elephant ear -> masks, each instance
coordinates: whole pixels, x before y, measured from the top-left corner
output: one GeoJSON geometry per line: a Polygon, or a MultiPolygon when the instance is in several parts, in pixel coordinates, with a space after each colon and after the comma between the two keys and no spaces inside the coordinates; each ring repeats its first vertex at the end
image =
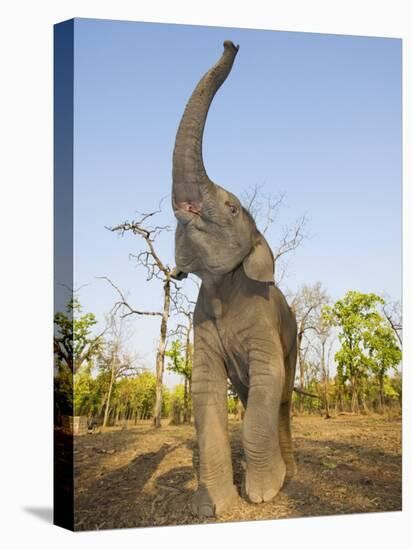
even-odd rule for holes
{"type": "Polygon", "coordinates": [[[243,263],[244,270],[248,278],[261,282],[274,282],[274,258],[271,250],[265,238],[259,233],[258,237],[250,253],[244,258],[243,263]]]}

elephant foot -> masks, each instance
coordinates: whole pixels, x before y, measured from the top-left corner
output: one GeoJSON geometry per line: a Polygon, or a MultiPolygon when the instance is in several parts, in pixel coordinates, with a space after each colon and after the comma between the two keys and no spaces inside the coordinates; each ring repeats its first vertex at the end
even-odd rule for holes
{"type": "Polygon", "coordinates": [[[247,467],[245,481],[245,487],[246,493],[251,502],[256,503],[267,502],[273,499],[278,493],[284,484],[286,473],[286,467],[284,461],[280,457],[270,469],[266,470],[258,469],[249,464],[247,467]]]}
{"type": "Polygon", "coordinates": [[[238,493],[236,488],[233,484],[229,489],[226,486],[224,489],[220,488],[210,488],[202,487],[198,489],[192,498],[191,507],[193,514],[199,517],[211,517],[219,515],[229,510],[234,505],[238,498],[238,493]]]}

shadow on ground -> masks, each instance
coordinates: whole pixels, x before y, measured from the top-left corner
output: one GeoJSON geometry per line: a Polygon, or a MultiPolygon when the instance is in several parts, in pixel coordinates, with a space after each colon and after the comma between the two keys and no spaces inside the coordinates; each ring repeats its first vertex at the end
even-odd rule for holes
{"type": "MultiPolygon", "coordinates": [[[[198,454],[193,426],[167,426],[160,430],[139,426],[133,429],[113,431],[109,434],[104,434],[78,437],[75,442],[76,498],[75,526],[77,530],[101,529],[127,527],[203,523],[207,521],[193,517],[190,505],[191,497],[197,486],[198,454]]],[[[233,521],[270,519],[397,510],[401,510],[401,424],[397,422],[373,422],[352,420],[350,424],[336,420],[326,422],[318,417],[294,421],[296,457],[299,471],[296,477],[288,483],[272,502],[254,505],[241,496],[232,510],[213,521],[233,521]]],[[[230,423],[230,433],[234,470],[234,480],[240,494],[245,496],[242,488],[244,471],[242,465],[243,454],[240,436],[242,426],[238,423],[230,423]]]]}

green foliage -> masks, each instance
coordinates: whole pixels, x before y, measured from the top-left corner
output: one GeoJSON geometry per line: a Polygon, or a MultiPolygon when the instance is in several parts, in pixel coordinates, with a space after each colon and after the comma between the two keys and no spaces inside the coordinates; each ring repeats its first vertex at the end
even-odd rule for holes
{"type": "Polygon", "coordinates": [[[402,354],[397,342],[395,335],[391,327],[383,320],[365,332],[364,339],[364,344],[369,353],[370,365],[371,370],[375,373],[377,377],[384,377],[389,369],[395,368],[401,362],[402,354]]]}
{"type": "Polygon", "coordinates": [[[174,403],[178,405],[179,407],[183,408],[184,402],[184,388],[183,384],[179,384],[174,387],[170,394],[170,399],[172,404],[174,403]]]}
{"type": "Polygon", "coordinates": [[[185,394],[184,385],[180,384],[176,385],[170,394],[170,410],[172,418],[171,417],[171,422],[176,425],[181,424],[185,406],[185,394]]]}
{"type": "Polygon", "coordinates": [[[183,413],[184,422],[190,423],[192,408],[190,390],[190,385],[192,373],[192,346],[190,342],[186,342],[185,347],[179,339],[172,341],[170,349],[166,351],[165,355],[169,360],[166,367],[168,371],[173,372],[184,377],[185,382],[181,389],[176,389],[181,387],[176,385],[175,391],[182,392],[182,408],[178,402],[176,393],[171,394],[171,401],[170,406],[173,419],[172,421],[177,424],[181,422],[180,418],[183,413]]]}
{"type": "Polygon", "coordinates": [[[302,395],[293,395],[293,405],[299,409],[303,402],[304,410],[313,412],[322,410],[331,411],[336,410],[357,412],[384,411],[387,405],[398,407],[402,399],[402,391],[401,376],[397,369],[402,359],[402,353],[394,330],[384,311],[385,301],[378,295],[371,293],[367,294],[355,291],[348,291],[344,297],[331,306],[324,306],[318,323],[311,326],[316,336],[310,338],[311,349],[304,361],[304,388],[308,393],[320,396],[320,400],[302,395]],[[336,365],[336,376],[331,379],[328,373],[329,367],[325,368],[329,360],[325,354],[323,335],[327,335],[334,326],[337,330],[339,346],[334,356],[336,365]]]}
{"type": "Polygon", "coordinates": [[[385,388],[385,382],[389,370],[395,368],[400,363],[402,355],[397,343],[395,335],[387,320],[379,311],[379,307],[384,305],[385,301],[374,293],[366,294],[350,290],[343,299],[339,300],[331,307],[325,307],[323,311],[324,319],[338,328],[339,332],[338,336],[341,346],[334,356],[337,363],[337,383],[341,388],[341,399],[346,390],[345,385],[349,382],[352,400],[351,405],[352,410],[359,408],[358,398],[370,400],[376,391],[374,386],[378,386],[378,393],[380,404],[384,406],[385,388]]]}
{"type": "Polygon", "coordinates": [[[402,375],[400,371],[396,371],[392,378],[388,380],[389,383],[393,391],[396,395],[400,403],[402,403],[402,375]]]}
{"type": "Polygon", "coordinates": [[[86,413],[91,407],[93,401],[94,391],[94,381],[91,375],[91,364],[89,363],[86,367],[79,370],[74,377],[74,393],[73,391],[74,399],[74,415],[81,415],[86,413]]]}
{"type": "Polygon", "coordinates": [[[185,350],[180,340],[174,340],[171,344],[171,348],[165,352],[165,356],[169,358],[167,366],[167,370],[183,376],[188,379],[192,378],[191,377],[192,371],[192,363],[189,358],[191,354],[187,352],[191,350],[185,350]]]}
{"type": "Polygon", "coordinates": [[[156,397],[156,378],[154,374],[150,372],[145,372],[134,379],[135,383],[135,397],[138,411],[139,411],[140,418],[145,419],[150,418],[153,414],[156,397]]]}
{"type": "Polygon", "coordinates": [[[233,395],[228,395],[227,401],[227,405],[228,413],[233,415],[237,413],[237,398],[233,395]]]}
{"type": "Polygon", "coordinates": [[[94,313],[81,314],[82,308],[78,300],[74,298],[67,303],[66,312],[57,312],[54,318],[54,322],[56,329],[56,335],[54,339],[54,348],[57,365],[65,364],[69,367],[73,374],[86,362],[92,361],[100,351],[103,342],[100,336],[95,337],[91,336],[92,328],[97,322],[94,313]]]}
{"type": "Polygon", "coordinates": [[[162,388],[162,405],[161,414],[163,418],[166,418],[170,416],[171,410],[171,391],[168,387],[164,385],[162,388]]]}
{"type": "Polygon", "coordinates": [[[67,365],[64,364],[60,366],[54,379],[54,394],[55,420],[56,424],[59,424],[59,419],[60,415],[73,415],[73,378],[71,370],[67,365]]]}
{"type": "MultiPolygon", "coordinates": [[[[113,384],[112,392],[111,405],[112,415],[118,416],[123,419],[141,419],[146,420],[153,417],[156,395],[156,377],[152,372],[146,371],[132,377],[125,377],[118,380],[113,384]]],[[[170,408],[170,397],[168,388],[163,387],[162,394],[162,416],[168,416],[170,408]]],[[[103,381],[103,377],[100,375],[101,387],[108,388],[108,382],[103,381]]],[[[103,392],[103,398],[106,396],[103,392]]],[[[103,391],[100,391],[101,396],[103,391]]]]}
{"type": "Polygon", "coordinates": [[[374,294],[365,294],[354,291],[349,291],[343,299],[339,300],[331,307],[324,307],[324,318],[332,324],[336,325],[339,329],[339,340],[341,344],[341,348],[335,354],[339,382],[343,384],[348,380],[352,380],[360,376],[364,375],[370,363],[365,350],[365,336],[375,325],[383,320],[376,308],[377,304],[384,304],[383,299],[374,294]]]}

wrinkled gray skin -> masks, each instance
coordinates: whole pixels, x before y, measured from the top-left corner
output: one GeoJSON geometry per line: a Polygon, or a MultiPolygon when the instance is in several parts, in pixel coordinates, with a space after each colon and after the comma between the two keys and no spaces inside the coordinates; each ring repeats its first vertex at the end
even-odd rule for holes
{"type": "Polygon", "coordinates": [[[192,272],[202,279],[202,283],[194,315],[194,362],[192,383],[194,412],[200,455],[199,487],[193,501],[194,511],[201,516],[217,515],[229,509],[237,498],[237,491],[234,485],[227,421],[227,377],[231,380],[246,409],[242,434],[246,463],[245,489],[250,501],[257,503],[271,500],[281,488],[286,476],[291,477],[295,472],[290,429],[290,408],[296,360],[296,324],[295,319],[283,295],[275,285],[273,255],[266,241],[256,228],[255,222],[233,194],[212,182],[207,176],[202,159],[202,137],[207,114],[214,95],[230,73],[238,48],[226,40],[222,57],[204,76],[195,89],[187,105],[177,133],[173,159],[173,209],[178,222],[176,233],[176,277],[181,278],[192,272]]]}

